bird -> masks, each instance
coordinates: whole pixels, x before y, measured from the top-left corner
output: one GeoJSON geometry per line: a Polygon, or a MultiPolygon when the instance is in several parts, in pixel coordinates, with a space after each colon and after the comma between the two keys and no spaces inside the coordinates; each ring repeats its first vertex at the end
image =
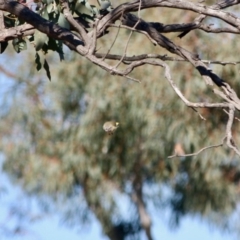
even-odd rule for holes
{"type": "Polygon", "coordinates": [[[112,121],[108,121],[104,123],[103,128],[105,132],[106,132],[110,135],[112,135],[114,132],[119,126],[119,122],[112,121]]]}

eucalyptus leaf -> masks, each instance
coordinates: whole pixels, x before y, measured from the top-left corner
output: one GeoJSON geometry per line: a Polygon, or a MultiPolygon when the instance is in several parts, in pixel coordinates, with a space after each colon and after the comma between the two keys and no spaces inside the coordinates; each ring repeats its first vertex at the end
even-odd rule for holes
{"type": "Polygon", "coordinates": [[[6,49],[8,45],[8,42],[1,42],[0,45],[0,53],[2,54],[6,49]]]}
{"type": "Polygon", "coordinates": [[[17,53],[21,53],[20,52],[27,49],[27,44],[25,40],[23,39],[15,38],[12,42],[14,49],[17,53]]]}
{"type": "Polygon", "coordinates": [[[35,56],[35,60],[36,68],[38,71],[41,69],[42,65],[40,59],[40,55],[36,52],[35,56]]]}
{"type": "Polygon", "coordinates": [[[59,55],[60,59],[60,61],[64,60],[63,46],[62,41],[53,39],[51,38],[49,38],[48,44],[47,46],[48,50],[56,51],[59,55]]]}
{"type": "Polygon", "coordinates": [[[51,3],[47,5],[47,12],[50,13],[54,10],[54,5],[51,3]]]}
{"type": "Polygon", "coordinates": [[[49,65],[46,59],[44,61],[44,65],[43,66],[46,71],[47,76],[51,82],[51,77],[49,65]]]}
{"type": "MultiPolygon", "coordinates": [[[[49,18],[47,6],[45,6],[42,10],[40,15],[44,18],[44,19],[49,20],[49,18]]],[[[50,5],[52,5],[51,3],[50,5]]]]}
{"type": "Polygon", "coordinates": [[[65,18],[64,14],[60,13],[59,16],[58,21],[58,25],[64,28],[69,29],[70,29],[70,25],[66,18],[65,18]]]}
{"type": "Polygon", "coordinates": [[[76,5],[75,6],[75,12],[79,15],[80,15],[84,14],[89,16],[90,17],[94,16],[94,14],[95,16],[94,11],[92,7],[88,2],[82,1],[77,1],[76,5]]]}
{"type": "Polygon", "coordinates": [[[36,51],[39,51],[48,40],[49,39],[47,35],[37,30],[36,29],[34,36],[34,40],[36,51]]]}
{"type": "Polygon", "coordinates": [[[49,5],[53,3],[54,0],[47,0],[47,4],[49,5]]]}

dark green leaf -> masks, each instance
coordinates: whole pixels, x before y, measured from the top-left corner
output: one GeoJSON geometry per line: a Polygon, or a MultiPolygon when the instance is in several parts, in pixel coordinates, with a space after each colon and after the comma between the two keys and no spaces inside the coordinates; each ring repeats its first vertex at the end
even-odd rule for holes
{"type": "Polygon", "coordinates": [[[51,82],[51,76],[49,66],[46,59],[44,61],[44,65],[43,66],[46,71],[47,76],[51,82]]]}
{"type": "Polygon", "coordinates": [[[9,14],[5,16],[4,21],[5,27],[10,28],[10,27],[14,27],[15,25],[15,21],[16,21],[13,17],[12,19],[12,15],[10,14],[9,14]]]}
{"type": "Polygon", "coordinates": [[[48,43],[47,47],[49,51],[50,50],[58,52],[59,56],[61,61],[64,60],[64,55],[62,47],[62,41],[53,39],[51,38],[50,37],[48,43]]]}
{"type": "Polygon", "coordinates": [[[35,58],[36,68],[38,71],[41,69],[42,65],[41,63],[39,54],[36,52],[35,58]]]}
{"type": "Polygon", "coordinates": [[[3,53],[7,47],[8,46],[8,42],[1,42],[0,45],[0,53],[3,53]]]}

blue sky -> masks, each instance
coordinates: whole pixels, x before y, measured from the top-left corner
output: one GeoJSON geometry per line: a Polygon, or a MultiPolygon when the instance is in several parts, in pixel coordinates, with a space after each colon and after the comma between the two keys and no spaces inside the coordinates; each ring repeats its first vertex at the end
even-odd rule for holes
{"type": "MultiPolygon", "coordinates": [[[[0,240],[7,240],[11,239],[18,240],[62,240],[77,240],[81,239],[88,240],[107,240],[108,238],[104,237],[101,230],[101,227],[97,220],[92,215],[92,223],[79,228],[69,228],[60,221],[61,217],[57,214],[53,214],[51,213],[47,214],[42,218],[32,222],[22,224],[26,230],[22,234],[14,236],[3,233],[1,227],[4,226],[12,229],[15,225],[16,221],[13,217],[9,216],[9,208],[13,202],[19,199],[19,203],[27,204],[24,200],[24,194],[20,187],[12,185],[4,173],[0,172],[0,216],[0,240]],[[7,192],[1,191],[5,188],[7,192]]],[[[237,239],[233,234],[223,233],[216,229],[210,227],[205,223],[196,218],[186,217],[181,223],[180,227],[174,230],[170,230],[166,216],[162,216],[153,214],[153,235],[155,240],[204,240],[232,240],[237,239]]],[[[145,240],[146,238],[143,233],[140,240],[145,240]]],[[[125,201],[121,201],[123,205],[125,201]]]]}

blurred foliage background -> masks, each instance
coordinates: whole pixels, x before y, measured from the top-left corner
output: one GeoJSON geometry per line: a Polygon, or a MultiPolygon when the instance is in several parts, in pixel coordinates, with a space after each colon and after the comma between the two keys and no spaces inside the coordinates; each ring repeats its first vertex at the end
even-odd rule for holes
{"type": "MultiPolygon", "coordinates": [[[[183,158],[167,158],[175,152],[184,153],[192,153],[206,146],[220,143],[225,133],[227,114],[221,110],[202,109],[201,113],[207,120],[201,120],[197,113],[183,104],[165,79],[163,70],[152,66],[145,66],[135,71],[133,77],[140,79],[140,84],[116,76],[112,76],[71,52],[65,48],[65,61],[60,63],[56,56],[49,53],[47,57],[51,67],[52,81],[48,81],[44,72],[36,73],[34,63],[34,50],[30,47],[29,51],[23,53],[14,73],[14,81],[2,97],[4,101],[0,111],[1,115],[0,128],[0,146],[5,158],[3,168],[14,184],[22,186],[27,195],[37,196],[40,204],[50,198],[66,219],[73,224],[82,224],[88,221],[88,213],[93,212],[101,224],[104,232],[110,239],[138,238],[141,228],[140,220],[136,205],[132,197],[137,182],[140,186],[146,207],[151,203],[155,208],[154,214],[161,214],[161,210],[167,207],[171,209],[171,227],[176,226],[185,215],[197,215],[219,228],[239,231],[239,225],[235,222],[238,217],[240,168],[239,159],[228,149],[224,147],[210,149],[195,157],[183,158]],[[103,131],[102,126],[108,120],[117,120],[121,125],[111,137],[103,131]],[[118,196],[125,196],[129,198],[128,215],[120,213],[118,196]]],[[[192,32],[182,39],[177,38],[178,33],[166,35],[173,41],[190,50],[198,53],[204,59],[231,61],[238,60],[238,53],[233,49],[238,49],[240,44],[236,37],[225,34],[213,35],[198,31],[192,32]],[[220,50],[216,43],[222,43],[220,50]]],[[[209,91],[197,73],[185,62],[169,62],[172,72],[173,79],[190,101],[216,101],[217,97],[209,91]]],[[[153,9],[142,12],[144,19],[166,23],[189,22],[196,14],[170,9],[153,9]]],[[[144,35],[133,34],[127,54],[153,53],[166,54],[165,50],[153,46],[144,35]]],[[[238,79],[239,66],[230,65],[224,66],[212,65],[211,68],[232,84],[240,95],[238,79]]],[[[111,53],[122,53],[130,32],[122,29],[111,53]]],[[[99,53],[107,50],[118,31],[114,30],[100,40],[98,45],[99,53]]],[[[234,139],[239,143],[239,122],[236,121],[233,130],[234,139]]],[[[14,62],[10,51],[5,61],[14,62]]]]}

